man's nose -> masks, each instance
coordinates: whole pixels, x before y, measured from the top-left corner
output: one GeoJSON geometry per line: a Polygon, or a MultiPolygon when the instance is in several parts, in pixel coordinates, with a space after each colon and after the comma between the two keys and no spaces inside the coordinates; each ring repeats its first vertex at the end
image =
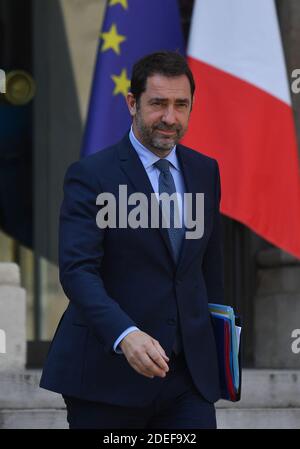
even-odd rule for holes
{"type": "Polygon", "coordinates": [[[169,106],[165,108],[164,113],[162,119],[162,121],[169,125],[175,124],[176,122],[176,116],[175,111],[173,106],[169,106]]]}

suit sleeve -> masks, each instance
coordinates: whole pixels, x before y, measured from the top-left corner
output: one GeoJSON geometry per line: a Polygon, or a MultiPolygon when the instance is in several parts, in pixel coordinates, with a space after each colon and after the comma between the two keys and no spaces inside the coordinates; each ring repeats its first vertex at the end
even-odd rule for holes
{"type": "Polygon", "coordinates": [[[207,290],[208,302],[224,304],[224,276],[223,253],[223,246],[221,224],[220,204],[221,196],[221,189],[219,168],[216,159],[215,161],[215,176],[214,174],[215,182],[214,184],[215,188],[214,195],[215,201],[213,221],[213,227],[206,249],[203,259],[203,263],[202,268],[207,290]]]}
{"type": "Polygon", "coordinates": [[[90,173],[92,170],[79,161],[71,165],[67,171],[64,184],[64,199],[61,207],[59,231],[59,259],[60,281],[64,291],[71,303],[75,304],[82,313],[87,323],[104,347],[105,351],[110,354],[117,354],[113,349],[114,342],[124,330],[137,324],[121,308],[117,302],[107,294],[101,276],[101,263],[104,253],[104,246],[105,230],[98,227],[96,221],[96,216],[99,209],[96,203],[96,198],[102,187],[97,183],[95,174],[90,173]]]}

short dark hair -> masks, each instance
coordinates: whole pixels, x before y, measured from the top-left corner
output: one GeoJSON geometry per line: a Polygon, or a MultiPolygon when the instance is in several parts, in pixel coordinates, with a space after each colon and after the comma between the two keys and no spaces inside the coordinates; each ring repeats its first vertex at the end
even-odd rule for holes
{"type": "Polygon", "coordinates": [[[179,52],[161,51],[147,55],[135,63],[133,67],[131,81],[131,88],[130,90],[138,103],[141,95],[146,89],[146,85],[148,77],[158,74],[168,77],[174,77],[184,75],[186,75],[189,81],[191,90],[191,96],[193,97],[195,89],[195,84],[193,75],[184,57],[179,52]]]}

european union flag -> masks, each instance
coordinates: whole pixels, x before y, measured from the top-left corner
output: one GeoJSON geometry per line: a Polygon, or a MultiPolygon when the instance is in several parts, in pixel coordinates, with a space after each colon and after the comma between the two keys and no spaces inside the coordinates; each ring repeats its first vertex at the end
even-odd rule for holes
{"type": "Polygon", "coordinates": [[[121,139],[130,126],[131,118],[126,105],[125,98],[130,87],[130,79],[132,67],[137,60],[145,55],[156,51],[167,50],[178,51],[184,55],[184,41],[181,27],[179,10],[177,0],[109,0],[100,39],[98,52],[91,94],[87,121],[83,140],[82,151],[83,156],[93,153],[115,143],[121,139]]]}

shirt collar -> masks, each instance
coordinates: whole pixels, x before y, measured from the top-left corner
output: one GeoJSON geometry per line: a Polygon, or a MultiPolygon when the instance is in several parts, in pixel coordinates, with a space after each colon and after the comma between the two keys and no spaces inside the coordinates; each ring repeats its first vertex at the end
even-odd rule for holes
{"type": "MultiPolygon", "coordinates": [[[[160,158],[143,145],[136,137],[134,134],[132,125],[129,133],[129,137],[132,144],[145,168],[146,169],[151,166],[160,159],[160,158]]],[[[180,171],[180,167],[178,161],[176,153],[176,144],[166,158],[176,169],[180,171]]]]}

